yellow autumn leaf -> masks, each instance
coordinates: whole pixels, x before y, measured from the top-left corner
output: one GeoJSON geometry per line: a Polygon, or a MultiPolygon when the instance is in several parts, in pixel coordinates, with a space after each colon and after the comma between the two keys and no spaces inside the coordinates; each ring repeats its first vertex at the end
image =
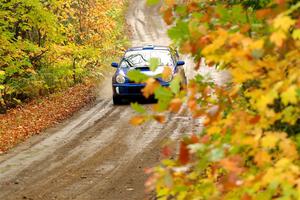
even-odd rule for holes
{"type": "Polygon", "coordinates": [[[273,168],[269,168],[263,177],[262,180],[261,184],[264,185],[266,185],[273,181],[274,181],[275,178],[277,178],[275,169],[273,168]]]}
{"type": "Polygon", "coordinates": [[[257,147],[257,142],[253,136],[246,136],[248,137],[244,137],[241,141],[241,144],[246,145],[248,145],[254,148],[257,147]]]}
{"type": "Polygon", "coordinates": [[[293,106],[287,106],[281,113],[281,120],[282,122],[286,122],[293,125],[296,123],[299,115],[299,110],[297,113],[297,108],[293,106]]]}
{"type": "Polygon", "coordinates": [[[261,112],[264,112],[266,109],[268,105],[273,103],[274,99],[278,97],[278,93],[276,91],[272,90],[273,91],[270,91],[266,94],[262,96],[257,100],[256,105],[257,109],[261,112]]]}
{"type": "Polygon", "coordinates": [[[167,82],[171,80],[172,76],[172,69],[170,67],[166,66],[165,66],[163,71],[162,74],[162,78],[164,81],[168,81],[167,82]]]}
{"type": "Polygon", "coordinates": [[[171,7],[175,4],[175,0],[165,0],[165,3],[170,7],[171,7]]]}
{"type": "Polygon", "coordinates": [[[289,139],[285,138],[287,139],[282,140],[279,145],[280,148],[285,156],[291,159],[295,159],[298,158],[298,153],[295,143],[294,143],[289,139]]]}
{"type": "Polygon", "coordinates": [[[284,41],[287,37],[287,35],[281,30],[279,30],[273,33],[272,34],[270,38],[271,42],[273,42],[276,46],[280,47],[282,46],[284,41]]]}
{"type": "Polygon", "coordinates": [[[300,40],[300,29],[297,29],[293,31],[292,37],[296,40],[300,40]]]}
{"type": "Polygon", "coordinates": [[[295,20],[291,19],[289,16],[285,16],[279,15],[280,16],[276,17],[273,23],[273,24],[276,29],[280,29],[284,31],[285,32],[287,32],[291,26],[293,26],[295,24],[295,20]]]}
{"type": "Polygon", "coordinates": [[[251,43],[250,44],[249,48],[252,50],[258,49],[262,49],[264,45],[264,40],[263,39],[259,39],[259,40],[254,41],[251,43]]]}
{"type": "Polygon", "coordinates": [[[262,147],[267,148],[274,148],[279,140],[279,137],[275,134],[277,133],[267,133],[266,136],[265,136],[261,139],[261,143],[262,147]]]}
{"type": "Polygon", "coordinates": [[[287,90],[282,93],[281,93],[280,97],[281,95],[281,99],[284,105],[288,105],[290,103],[295,103],[293,104],[297,103],[297,96],[296,89],[297,89],[296,85],[291,85],[287,90]]]}
{"type": "Polygon", "coordinates": [[[219,35],[218,36],[213,42],[213,43],[205,47],[202,52],[204,55],[208,55],[208,54],[212,53],[217,50],[224,45],[227,40],[228,34],[227,32],[221,29],[219,29],[218,32],[219,35]]]}
{"type": "Polygon", "coordinates": [[[246,72],[240,68],[236,68],[234,69],[230,69],[230,71],[234,81],[238,83],[242,83],[246,81],[247,80],[252,78],[252,75],[248,73],[244,73],[246,72]]]}
{"type": "Polygon", "coordinates": [[[262,166],[266,164],[271,162],[271,158],[269,154],[265,151],[260,151],[257,153],[256,154],[254,158],[254,160],[257,165],[258,166],[262,166]]]}

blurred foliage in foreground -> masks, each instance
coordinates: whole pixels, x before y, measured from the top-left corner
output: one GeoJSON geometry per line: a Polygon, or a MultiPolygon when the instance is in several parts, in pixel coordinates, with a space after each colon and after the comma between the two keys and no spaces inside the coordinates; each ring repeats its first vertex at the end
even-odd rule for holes
{"type": "MultiPolygon", "coordinates": [[[[198,75],[188,83],[187,91],[174,90],[178,84],[174,78],[171,88],[163,88],[153,81],[147,81],[147,95],[154,94],[158,100],[158,104],[154,106],[154,110],[178,112],[183,105],[187,105],[194,118],[202,117],[204,121],[204,131],[187,136],[181,141],[179,155],[177,160],[164,160],[160,165],[149,171],[152,175],[146,184],[148,188],[156,190],[158,199],[241,199],[245,200],[288,199],[300,199],[300,162],[299,158],[300,136],[300,34],[300,2],[285,0],[232,1],[216,0],[191,0],[187,1],[165,0],[162,10],[164,19],[168,25],[173,25],[168,32],[174,43],[180,47],[181,52],[192,55],[196,63],[196,70],[200,65],[200,61],[203,56],[209,65],[217,64],[218,68],[228,70],[232,76],[232,82],[230,86],[218,86],[206,77],[198,75]]],[[[142,114],[132,119],[132,124],[140,124],[150,118],[163,122],[164,117],[160,115],[149,115],[142,109],[138,105],[134,104],[133,108],[142,114]]],[[[156,0],[147,0],[152,5],[156,0]]]]}
{"type": "Polygon", "coordinates": [[[22,0],[1,0],[0,9],[0,110],[4,111],[9,107],[13,106],[23,100],[50,93],[66,88],[76,83],[101,76],[101,70],[105,64],[108,65],[107,57],[110,58],[120,52],[125,41],[124,36],[124,16],[125,0],[22,0]]]}

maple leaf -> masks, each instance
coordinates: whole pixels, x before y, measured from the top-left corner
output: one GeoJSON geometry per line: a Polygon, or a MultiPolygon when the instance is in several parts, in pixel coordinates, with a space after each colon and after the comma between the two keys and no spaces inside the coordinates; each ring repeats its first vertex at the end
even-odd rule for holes
{"type": "Polygon", "coordinates": [[[287,37],[285,33],[283,31],[279,30],[280,31],[277,31],[273,33],[272,34],[270,38],[271,42],[274,42],[272,43],[276,44],[276,46],[280,47],[282,46],[284,41],[287,37]]]}
{"type": "Polygon", "coordinates": [[[162,155],[165,157],[169,157],[172,153],[172,148],[171,150],[170,146],[164,146],[162,150],[162,155]]]}
{"type": "Polygon", "coordinates": [[[257,152],[254,158],[255,163],[259,166],[263,166],[267,163],[270,163],[271,162],[271,158],[269,154],[265,151],[260,150],[262,151],[257,152]]]}
{"type": "Polygon", "coordinates": [[[291,26],[295,24],[296,22],[296,21],[292,19],[288,16],[283,16],[279,15],[281,16],[276,17],[273,23],[275,28],[277,29],[281,29],[282,31],[287,32],[291,26]]]}
{"type": "Polygon", "coordinates": [[[238,173],[236,174],[240,174],[244,171],[242,159],[239,155],[235,155],[237,156],[233,156],[223,159],[219,162],[222,167],[231,172],[238,173]]]}
{"type": "Polygon", "coordinates": [[[295,40],[300,40],[300,29],[296,29],[294,30],[292,35],[295,40]]]}
{"type": "Polygon", "coordinates": [[[182,100],[178,98],[174,98],[176,99],[172,99],[169,106],[169,111],[174,112],[172,113],[177,113],[180,109],[182,104],[182,100]]]}
{"type": "Polygon", "coordinates": [[[185,142],[181,141],[180,145],[179,154],[179,158],[178,158],[180,163],[183,165],[187,164],[189,161],[190,157],[189,153],[189,149],[187,148],[187,144],[185,142]]]}
{"type": "Polygon", "coordinates": [[[261,117],[258,115],[254,117],[249,120],[249,123],[254,124],[258,123],[261,117]]]}
{"type": "Polygon", "coordinates": [[[174,6],[176,2],[174,1],[176,0],[165,0],[165,3],[170,7],[174,6]]]}
{"type": "Polygon", "coordinates": [[[161,115],[154,115],[153,117],[156,121],[160,123],[164,123],[166,120],[165,116],[161,115]]]}
{"type": "Polygon", "coordinates": [[[150,78],[146,81],[146,85],[142,90],[143,95],[147,98],[151,95],[154,94],[155,89],[159,86],[159,84],[154,78],[150,78]]]}
{"type": "Polygon", "coordinates": [[[258,19],[262,19],[268,16],[272,13],[272,10],[268,8],[266,9],[261,9],[257,11],[256,10],[256,15],[258,19]]]}
{"type": "Polygon", "coordinates": [[[289,158],[293,159],[297,159],[299,157],[298,152],[296,146],[291,140],[287,139],[283,139],[279,144],[279,146],[283,153],[289,158]]]}
{"type": "Polygon", "coordinates": [[[265,148],[274,148],[279,140],[280,139],[276,133],[269,133],[267,132],[265,136],[261,139],[261,145],[265,148]]]}
{"type": "Polygon", "coordinates": [[[297,88],[296,85],[291,85],[289,88],[280,95],[283,103],[285,105],[289,105],[287,104],[292,103],[296,104],[297,102],[297,91],[296,93],[297,88]]]}
{"type": "Polygon", "coordinates": [[[272,90],[273,91],[270,91],[259,99],[257,100],[256,105],[259,111],[264,112],[269,104],[271,104],[275,101],[273,100],[278,97],[278,93],[276,91],[272,90]]]}
{"type": "Polygon", "coordinates": [[[171,80],[172,76],[172,71],[171,67],[165,66],[163,71],[162,74],[162,79],[165,81],[169,82],[171,80]]]}
{"type": "Polygon", "coordinates": [[[163,18],[167,25],[168,25],[172,24],[173,20],[173,13],[171,8],[170,8],[166,10],[165,10],[163,14],[163,18]]]}
{"type": "Polygon", "coordinates": [[[136,126],[140,125],[146,121],[146,117],[141,115],[139,116],[135,116],[130,120],[130,124],[136,126]]]}

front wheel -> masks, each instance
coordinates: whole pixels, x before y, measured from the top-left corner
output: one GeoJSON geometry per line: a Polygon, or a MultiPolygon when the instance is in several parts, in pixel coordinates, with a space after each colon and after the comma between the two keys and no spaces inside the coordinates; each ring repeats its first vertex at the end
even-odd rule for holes
{"type": "Polygon", "coordinates": [[[113,97],[113,103],[114,105],[118,105],[122,104],[122,101],[120,97],[114,96],[113,97]]]}

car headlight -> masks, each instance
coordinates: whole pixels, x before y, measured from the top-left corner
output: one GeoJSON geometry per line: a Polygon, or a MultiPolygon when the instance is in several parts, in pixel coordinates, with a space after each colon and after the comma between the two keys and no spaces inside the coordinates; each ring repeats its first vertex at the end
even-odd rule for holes
{"type": "Polygon", "coordinates": [[[124,83],[125,83],[125,77],[122,75],[120,74],[116,76],[116,82],[121,84],[124,83]]]}

